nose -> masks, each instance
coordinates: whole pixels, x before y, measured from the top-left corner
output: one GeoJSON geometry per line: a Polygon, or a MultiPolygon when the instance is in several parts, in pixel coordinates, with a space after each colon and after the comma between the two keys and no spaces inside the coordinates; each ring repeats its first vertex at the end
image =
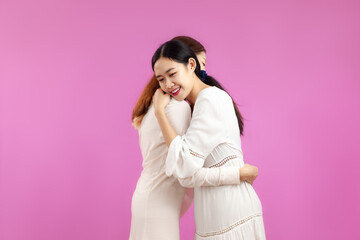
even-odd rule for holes
{"type": "Polygon", "coordinates": [[[171,80],[167,79],[166,82],[166,88],[171,89],[174,85],[174,84],[171,80]]]}

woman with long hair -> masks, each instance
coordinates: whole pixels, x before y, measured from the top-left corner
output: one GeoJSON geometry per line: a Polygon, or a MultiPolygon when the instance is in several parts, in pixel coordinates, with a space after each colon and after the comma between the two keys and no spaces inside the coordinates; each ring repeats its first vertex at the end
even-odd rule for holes
{"type": "MultiPolygon", "coordinates": [[[[177,180],[176,178],[166,176],[165,171],[165,161],[168,149],[155,116],[152,101],[153,94],[159,87],[159,82],[153,75],[137,102],[133,112],[132,119],[133,125],[139,130],[139,142],[143,158],[143,170],[137,184],[136,189],[133,195],[131,208],[132,214],[130,236],[130,240],[147,239],[165,240],[179,239],[179,219],[191,205],[193,198],[193,189],[189,187],[200,186],[218,186],[228,184],[240,184],[240,181],[247,181],[251,183],[254,181],[257,175],[257,168],[253,166],[249,165],[239,169],[239,167],[226,167],[209,169],[203,168],[199,169],[193,176],[177,180]]],[[[180,134],[184,134],[188,128],[191,117],[191,108],[187,102],[173,99],[164,110],[175,130],[180,134]]],[[[197,54],[198,59],[202,62],[202,68],[204,69],[206,62],[206,56],[204,47],[197,41],[189,37],[181,36],[176,38],[191,47],[197,54]]]]}
{"type": "MultiPolygon", "coordinates": [[[[166,163],[166,175],[172,175],[180,179],[192,177],[201,169],[205,167],[214,169],[225,166],[240,167],[244,165],[240,136],[243,132],[243,120],[239,111],[229,95],[213,77],[200,75],[200,65],[196,56],[188,46],[182,42],[173,40],[165,43],[159,47],[152,57],[152,67],[161,88],[157,90],[153,97],[155,114],[163,134],[166,143],[169,147],[166,163]],[[171,101],[171,97],[179,101],[188,100],[193,106],[192,117],[187,131],[183,134],[179,134],[165,112],[165,108],[171,101]]],[[[251,239],[258,240],[265,239],[265,232],[262,214],[262,205],[251,184],[243,180],[237,185],[212,186],[208,187],[195,186],[194,211],[196,228],[195,239],[200,240],[251,239]]]]}

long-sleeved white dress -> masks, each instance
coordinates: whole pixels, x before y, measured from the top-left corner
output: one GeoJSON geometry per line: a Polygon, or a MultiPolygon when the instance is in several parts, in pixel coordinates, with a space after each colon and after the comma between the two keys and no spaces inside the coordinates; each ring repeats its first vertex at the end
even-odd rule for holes
{"type": "MultiPolygon", "coordinates": [[[[190,125],[185,134],[177,136],[170,144],[166,162],[166,173],[169,177],[172,175],[180,179],[192,176],[202,167],[206,167],[215,169],[221,166],[232,166],[241,167],[244,165],[238,124],[231,97],[224,91],[216,87],[209,87],[202,90],[199,94],[195,103],[190,125]]],[[[251,184],[242,181],[239,185],[235,185],[200,187],[194,187],[194,210],[196,229],[194,239],[199,240],[227,240],[231,239],[244,240],[261,240],[265,239],[265,232],[262,214],[262,206],[258,197],[251,184]]]]}
{"type": "MultiPolygon", "coordinates": [[[[143,119],[139,131],[139,143],[143,159],[143,170],[137,184],[136,189],[133,195],[131,209],[132,214],[130,236],[130,240],[175,240],[179,239],[179,221],[180,217],[190,206],[192,202],[192,189],[187,189],[187,195],[185,187],[204,186],[217,186],[225,184],[240,184],[239,173],[239,167],[226,167],[215,169],[200,169],[193,175],[186,178],[178,179],[166,176],[165,171],[165,162],[168,150],[159,125],[155,116],[152,104],[143,119]]],[[[191,110],[188,104],[184,101],[180,102],[172,99],[165,109],[166,114],[177,133],[184,134],[189,125],[191,117],[191,110]]]]}

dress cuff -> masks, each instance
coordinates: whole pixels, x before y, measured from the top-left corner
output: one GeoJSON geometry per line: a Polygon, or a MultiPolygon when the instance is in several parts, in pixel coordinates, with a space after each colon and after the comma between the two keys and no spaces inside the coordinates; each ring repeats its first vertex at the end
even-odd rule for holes
{"type": "Polygon", "coordinates": [[[170,144],[166,160],[166,176],[171,176],[172,175],[177,178],[184,178],[194,176],[195,172],[202,168],[204,163],[204,159],[194,156],[190,153],[191,151],[187,145],[182,137],[178,135],[173,140],[170,144]]]}
{"type": "Polygon", "coordinates": [[[240,171],[239,167],[220,167],[221,171],[221,185],[236,185],[240,184],[240,171]]]}

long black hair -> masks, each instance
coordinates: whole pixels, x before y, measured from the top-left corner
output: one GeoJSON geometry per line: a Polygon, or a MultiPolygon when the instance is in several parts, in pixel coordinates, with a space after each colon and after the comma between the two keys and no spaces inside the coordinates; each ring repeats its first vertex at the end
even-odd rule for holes
{"type": "MultiPolygon", "coordinates": [[[[188,64],[188,60],[191,58],[195,59],[196,63],[195,73],[199,79],[201,79],[200,70],[200,65],[196,56],[194,52],[184,43],[180,41],[175,40],[171,40],[166,42],[159,47],[154,54],[152,58],[152,68],[154,71],[154,66],[157,60],[162,57],[169,58],[179,63],[188,64]]],[[[237,107],[236,103],[232,99],[235,112],[237,117],[240,134],[243,135],[244,127],[243,118],[240,112],[237,107]]],[[[208,75],[205,78],[204,83],[211,86],[215,86],[218,88],[227,92],[216,79],[208,75]]]]}

